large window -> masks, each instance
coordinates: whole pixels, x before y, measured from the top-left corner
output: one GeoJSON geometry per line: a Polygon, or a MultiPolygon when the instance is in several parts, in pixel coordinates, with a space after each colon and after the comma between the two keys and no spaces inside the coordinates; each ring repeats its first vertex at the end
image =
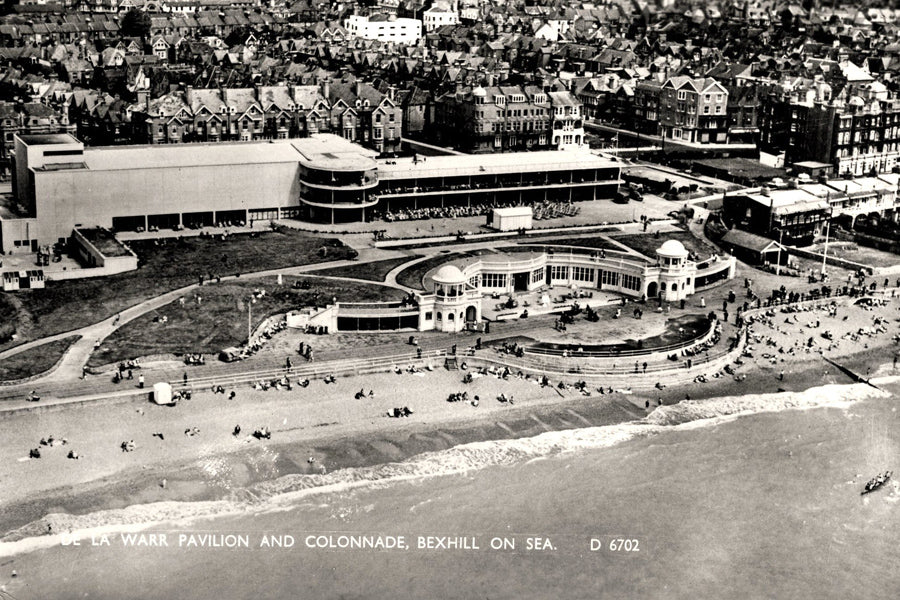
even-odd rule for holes
{"type": "Polygon", "coordinates": [[[531,284],[537,283],[542,281],[544,277],[544,269],[540,268],[532,271],[531,276],[531,284]]]}
{"type": "Polygon", "coordinates": [[[551,280],[564,280],[568,279],[568,266],[551,266],[551,280]]]}
{"type": "Polygon", "coordinates": [[[626,274],[622,274],[622,287],[635,291],[640,290],[641,285],[641,281],[639,277],[626,274]]]}
{"type": "Polygon", "coordinates": [[[594,268],[573,266],[572,269],[572,280],[576,281],[589,282],[594,282],[594,268]]]}
{"type": "Polygon", "coordinates": [[[619,273],[610,271],[600,270],[600,280],[601,284],[606,285],[619,286],[619,273]]]}
{"type": "Polygon", "coordinates": [[[507,278],[506,274],[498,273],[482,273],[482,287],[489,288],[505,288],[507,285],[507,278]]]}

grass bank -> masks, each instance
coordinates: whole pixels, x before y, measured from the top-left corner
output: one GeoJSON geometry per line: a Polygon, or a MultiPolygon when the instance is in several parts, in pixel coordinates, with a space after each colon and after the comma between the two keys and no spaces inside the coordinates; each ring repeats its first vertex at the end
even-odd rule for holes
{"type": "MultiPolygon", "coordinates": [[[[24,310],[30,318],[32,326],[16,343],[77,329],[107,318],[145,300],[198,281],[201,276],[207,279],[221,276],[352,258],[357,252],[335,239],[323,239],[298,231],[285,228],[262,233],[231,235],[224,239],[196,237],[132,241],[129,245],[139,258],[139,270],[108,277],[54,282],[50,281],[45,289],[18,292],[24,310]]],[[[1,350],[15,343],[0,344],[1,350]]]]}
{"type": "Polygon", "coordinates": [[[41,345],[19,353],[0,362],[0,381],[11,381],[23,379],[43,373],[53,367],[59,359],[80,337],[76,335],[41,345]]]}
{"type": "Polygon", "coordinates": [[[379,282],[384,282],[387,275],[390,271],[405,263],[420,257],[420,255],[412,255],[410,256],[356,264],[319,270],[314,272],[315,275],[353,278],[379,282]]]}
{"type": "Polygon", "coordinates": [[[302,277],[284,277],[284,285],[277,285],[272,277],[265,279],[231,280],[219,284],[205,285],[185,296],[184,304],[177,300],[155,311],[146,314],[122,326],[103,341],[100,348],[94,352],[88,362],[89,366],[98,366],[142,356],[173,353],[217,353],[224,348],[239,345],[247,339],[248,311],[251,316],[254,328],[268,316],[313,305],[324,305],[336,298],[340,301],[369,302],[403,299],[403,291],[377,285],[302,277]],[[265,291],[263,295],[248,308],[249,300],[255,291],[265,291]],[[299,280],[309,282],[309,289],[294,288],[293,283],[299,280]]]}

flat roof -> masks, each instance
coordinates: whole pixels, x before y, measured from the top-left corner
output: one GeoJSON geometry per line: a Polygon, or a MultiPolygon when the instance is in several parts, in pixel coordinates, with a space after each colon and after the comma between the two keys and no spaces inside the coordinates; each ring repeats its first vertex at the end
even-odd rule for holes
{"type": "Polygon", "coordinates": [[[847,197],[844,193],[822,183],[816,183],[812,184],[802,184],[800,188],[813,195],[820,198],[825,198],[833,201],[841,199],[846,199],[847,197]]]}
{"type": "Polygon", "coordinates": [[[184,144],[85,148],[83,159],[88,169],[97,171],[208,166],[236,164],[249,164],[291,162],[299,162],[301,156],[291,143],[284,141],[270,143],[230,143],[184,144]]]}
{"type": "MultiPolygon", "coordinates": [[[[337,170],[352,168],[361,169],[375,167],[373,157],[376,153],[333,134],[316,134],[308,138],[246,142],[218,142],[190,144],[115,146],[85,148],[82,158],[84,163],[78,167],[96,171],[106,171],[236,165],[278,163],[310,163],[320,168],[333,168],[337,170]]],[[[66,135],[66,143],[78,140],[66,135]]],[[[55,170],[52,164],[43,170],[55,170]]],[[[66,169],[77,168],[67,164],[66,169]]]]}
{"type": "Polygon", "coordinates": [[[457,176],[477,174],[502,174],[522,172],[555,171],[577,169],[620,167],[617,163],[588,152],[551,150],[547,151],[468,155],[431,156],[420,158],[415,162],[413,158],[401,158],[378,161],[379,178],[383,180],[457,176]]]}
{"type": "Polygon", "coordinates": [[[57,133],[55,134],[28,134],[16,135],[27,145],[48,145],[71,144],[77,144],[81,142],[72,135],[65,133],[57,133]]]}
{"type": "Polygon", "coordinates": [[[829,204],[826,200],[818,198],[802,189],[789,189],[787,190],[772,190],[769,195],[757,194],[746,194],[747,197],[765,206],[772,206],[775,214],[788,214],[810,210],[828,210],[829,204]]]}
{"type": "Polygon", "coordinates": [[[293,145],[302,156],[306,164],[315,168],[324,169],[351,171],[374,169],[377,165],[374,159],[379,153],[333,134],[315,134],[310,137],[292,140],[293,145]]]}
{"type": "Polygon", "coordinates": [[[891,190],[891,185],[887,182],[876,178],[868,177],[849,180],[828,180],[827,185],[832,188],[847,194],[872,193],[881,190],[891,190]]]}
{"type": "Polygon", "coordinates": [[[507,217],[520,216],[533,216],[533,208],[529,206],[516,206],[514,207],[506,207],[494,208],[493,212],[495,215],[507,217]]]}

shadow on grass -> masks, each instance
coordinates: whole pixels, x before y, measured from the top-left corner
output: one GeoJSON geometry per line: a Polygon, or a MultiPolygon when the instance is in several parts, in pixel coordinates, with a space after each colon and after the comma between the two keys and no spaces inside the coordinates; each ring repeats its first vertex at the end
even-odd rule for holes
{"type": "Polygon", "coordinates": [[[412,256],[396,258],[331,268],[315,271],[315,275],[353,278],[379,282],[384,282],[388,273],[395,268],[405,263],[420,257],[420,255],[412,255],[412,256]]]}
{"type": "Polygon", "coordinates": [[[682,243],[687,250],[704,259],[712,254],[721,251],[704,240],[700,240],[690,232],[686,231],[660,233],[659,239],[650,234],[631,234],[619,236],[613,236],[612,239],[625,245],[652,259],[656,256],[656,250],[665,242],[669,240],[676,240],[682,243]]]}

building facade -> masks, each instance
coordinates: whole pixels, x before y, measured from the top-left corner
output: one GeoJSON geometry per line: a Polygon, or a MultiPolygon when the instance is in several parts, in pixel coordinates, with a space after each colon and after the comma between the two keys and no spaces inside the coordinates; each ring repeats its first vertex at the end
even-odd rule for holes
{"type": "Polygon", "coordinates": [[[433,134],[440,143],[451,144],[461,149],[476,153],[556,149],[579,147],[584,144],[583,105],[570,91],[545,92],[540,86],[477,86],[469,90],[449,93],[435,99],[433,134]]]}
{"type": "Polygon", "coordinates": [[[682,76],[667,79],[660,89],[659,112],[659,121],[662,135],[670,140],[692,143],[728,143],[728,119],[727,115],[728,91],[723,85],[711,78],[698,79],[682,76]]]}
{"type": "Polygon", "coordinates": [[[420,158],[375,159],[379,153],[335,134],[315,134],[305,138],[264,142],[86,147],[70,134],[15,136],[13,190],[23,215],[0,216],[0,247],[5,251],[48,245],[68,239],[75,228],[100,227],[115,230],[158,229],[210,225],[217,222],[250,222],[292,217],[330,223],[370,220],[376,213],[422,207],[468,206],[478,204],[511,205],[535,202],[612,199],[620,182],[618,164],[586,152],[547,151],[518,154],[440,156],[420,158]]]}
{"type": "MultiPolygon", "coordinates": [[[[482,316],[482,303],[498,295],[511,295],[561,287],[586,291],[599,290],[621,294],[632,298],[675,302],[685,299],[698,292],[715,287],[734,277],[736,261],[734,257],[713,255],[702,262],[690,261],[687,249],[677,240],[668,240],[657,249],[655,262],[646,261],[624,252],[608,251],[602,254],[591,248],[570,248],[560,249],[537,247],[534,252],[498,253],[474,258],[451,261],[426,273],[423,283],[428,292],[415,295],[415,302],[373,303],[336,303],[309,317],[317,324],[326,326],[329,331],[388,331],[402,329],[425,331],[457,332],[478,329],[482,316]]],[[[547,294],[528,310],[538,313],[554,310],[547,294]]]]}
{"type": "Polygon", "coordinates": [[[131,107],[132,123],[135,130],[143,133],[142,140],[151,144],[165,144],[191,142],[246,141],[306,137],[318,133],[330,132],[355,142],[359,142],[380,152],[390,153],[398,150],[402,133],[403,111],[391,97],[358,80],[332,82],[326,78],[318,85],[286,86],[259,86],[252,88],[214,88],[202,89],[189,86],[183,91],[176,91],[131,107]]]}
{"type": "Polygon", "coordinates": [[[413,45],[417,44],[422,36],[422,22],[418,19],[401,18],[388,14],[376,14],[371,16],[352,15],[345,21],[344,26],[351,35],[360,38],[390,43],[413,45]]]}

